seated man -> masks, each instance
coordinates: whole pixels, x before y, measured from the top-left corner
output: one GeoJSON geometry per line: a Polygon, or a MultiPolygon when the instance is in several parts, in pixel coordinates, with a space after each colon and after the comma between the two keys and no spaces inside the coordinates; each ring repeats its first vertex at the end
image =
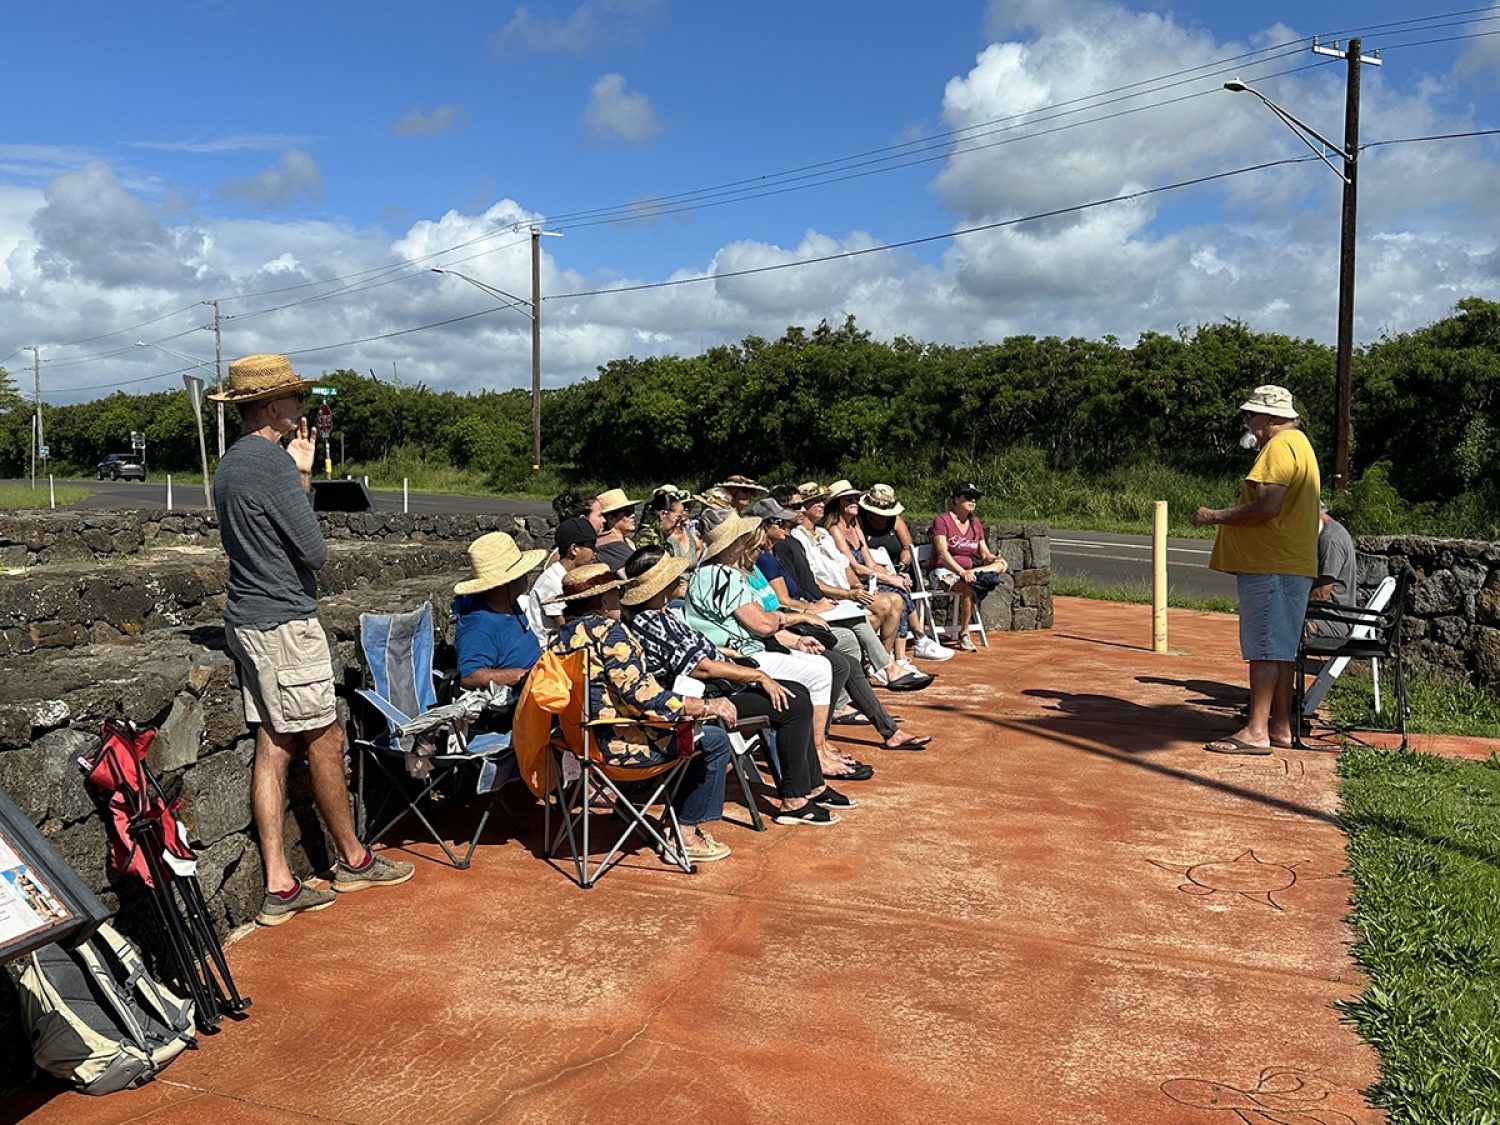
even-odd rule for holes
{"type": "Polygon", "coordinates": [[[526,611],[528,623],[533,634],[540,640],[550,637],[561,624],[561,595],[563,579],[570,571],[594,561],[597,531],[588,518],[579,516],[565,519],[558,526],[554,538],[557,557],[540,575],[529,592],[526,611]]]}
{"type": "Polygon", "coordinates": [[[523,680],[540,657],[540,646],[515,600],[523,589],[527,575],[545,558],[545,550],[520,551],[511,535],[494,531],[478,538],[468,548],[473,577],[454,586],[455,643],[461,687],[478,690],[490,685],[514,687],[523,680]]]}
{"type": "MultiPolygon", "coordinates": [[[[1320,501],[1320,522],[1317,543],[1317,564],[1318,572],[1309,595],[1309,602],[1325,601],[1344,606],[1355,606],[1357,590],[1357,553],[1349,532],[1328,514],[1326,505],[1320,501]]],[[[1347,622],[1307,621],[1307,631],[1316,635],[1335,637],[1348,636],[1350,627],[1347,622]]]]}

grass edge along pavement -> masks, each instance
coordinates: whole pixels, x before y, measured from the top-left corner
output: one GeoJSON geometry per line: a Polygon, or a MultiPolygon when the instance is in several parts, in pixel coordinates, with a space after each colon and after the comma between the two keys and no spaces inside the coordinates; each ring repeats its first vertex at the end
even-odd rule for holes
{"type": "Polygon", "coordinates": [[[1349,872],[1354,884],[1349,921],[1359,937],[1351,953],[1369,975],[1369,986],[1359,1000],[1340,1005],[1345,1017],[1382,1056],[1381,1076],[1367,1096],[1387,1112],[1392,1125],[1492,1125],[1500,1120],[1500,755],[1481,762],[1352,746],[1339,755],[1341,816],[1348,839],[1349,872]]]}
{"type": "MultiPolygon", "coordinates": [[[[50,508],[52,494],[46,482],[40,479],[34,489],[29,485],[0,485],[0,511],[36,510],[50,508]]],[[[87,498],[91,491],[87,487],[70,484],[55,486],[55,495],[58,509],[87,498]]]]}

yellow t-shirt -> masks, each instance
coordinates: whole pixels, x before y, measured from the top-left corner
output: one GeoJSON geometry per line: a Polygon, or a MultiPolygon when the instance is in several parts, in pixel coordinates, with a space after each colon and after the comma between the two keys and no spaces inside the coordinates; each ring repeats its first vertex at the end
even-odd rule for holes
{"type": "Polygon", "coordinates": [[[1315,454],[1308,439],[1300,429],[1287,429],[1274,434],[1260,453],[1242,485],[1237,504],[1252,502],[1256,483],[1278,484],[1287,489],[1280,513],[1264,523],[1252,525],[1220,525],[1209,565],[1212,569],[1232,573],[1290,574],[1317,578],[1320,476],[1315,454]]]}

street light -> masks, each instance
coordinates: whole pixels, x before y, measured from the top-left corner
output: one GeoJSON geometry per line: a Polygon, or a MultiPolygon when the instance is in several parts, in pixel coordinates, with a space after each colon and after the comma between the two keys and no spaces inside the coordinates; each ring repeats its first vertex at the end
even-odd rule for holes
{"type": "MultiPolygon", "coordinates": [[[[1280,120],[1285,123],[1343,182],[1341,223],[1336,376],[1334,470],[1332,480],[1334,492],[1343,492],[1349,485],[1352,387],[1353,314],[1354,310],[1357,186],[1359,75],[1361,62],[1378,65],[1379,60],[1363,57],[1358,38],[1349,41],[1349,70],[1344,145],[1335,144],[1256,89],[1237,79],[1223,84],[1227,91],[1253,94],[1280,120]],[[1330,160],[1325,150],[1331,150],[1342,159],[1342,170],[1330,160]]],[[[1325,49],[1321,53],[1336,53],[1325,49]]]]}
{"type": "Polygon", "coordinates": [[[541,350],[540,327],[540,262],[539,241],[541,236],[562,237],[561,232],[545,231],[535,225],[529,228],[532,250],[532,296],[530,302],[468,275],[447,268],[430,267],[431,272],[456,277],[491,295],[507,302],[500,307],[513,309],[530,320],[532,329],[532,472],[537,473],[540,469],[541,447],[541,350]],[[531,307],[529,312],[524,308],[528,303],[531,307]]]}
{"type": "MultiPolygon", "coordinates": [[[[200,459],[204,488],[206,505],[212,510],[213,506],[212,486],[206,450],[206,442],[202,411],[202,398],[205,381],[195,376],[183,374],[183,383],[189,395],[196,421],[200,450],[200,459]]],[[[134,345],[142,347],[155,347],[196,365],[211,370],[206,363],[200,363],[192,358],[156,344],[150,344],[144,341],[136,341],[134,345]]]]}
{"type": "MultiPolygon", "coordinates": [[[[157,343],[142,341],[135,341],[135,346],[154,348],[183,361],[190,363],[205,370],[214,372],[216,385],[218,378],[218,372],[216,368],[205,361],[201,361],[187,354],[157,343]]],[[[224,403],[220,401],[216,403],[216,416],[218,455],[221,460],[225,453],[225,424],[224,403]]]]}

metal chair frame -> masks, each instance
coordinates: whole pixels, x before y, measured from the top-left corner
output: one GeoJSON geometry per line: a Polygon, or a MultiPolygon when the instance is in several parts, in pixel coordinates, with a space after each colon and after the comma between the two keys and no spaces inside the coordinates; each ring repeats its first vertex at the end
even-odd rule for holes
{"type": "Polygon", "coordinates": [[[1309,656],[1331,660],[1364,659],[1384,661],[1392,666],[1395,683],[1395,728],[1364,728],[1402,735],[1399,750],[1409,749],[1407,721],[1410,708],[1407,696],[1402,631],[1402,619],[1406,597],[1412,581],[1412,573],[1408,568],[1396,576],[1394,592],[1382,610],[1338,605],[1330,602],[1314,602],[1309,605],[1306,619],[1345,623],[1352,627],[1349,636],[1333,637],[1304,634],[1299,646],[1294,667],[1293,712],[1300,720],[1294,725],[1293,744],[1304,749],[1301,718],[1306,712],[1306,663],[1309,656]]]}
{"type": "MultiPolygon", "coordinates": [[[[355,691],[385,721],[386,731],[375,735],[364,732],[357,716],[351,744],[359,751],[356,761],[357,827],[362,839],[377,840],[409,815],[418,821],[456,869],[468,869],[497,800],[512,820],[516,819],[502,796],[503,787],[517,777],[509,735],[486,733],[470,736],[461,723],[450,724],[444,732],[451,750],[432,756],[432,771],[412,793],[413,779],[405,772],[399,729],[419,716],[408,715],[379,690],[382,677],[375,672],[370,654],[365,648],[367,623],[406,617],[425,618],[426,637],[432,637],[432,607],[428,602],[409,614],[360,614],[360,640],[367,686],[355,691]],[[481,784],[489,767],[493,768],[490,787],[479,795],[483,798],[479,820],[473,833],[459,854],[424,811],[422,805],[472,769],[478,769],[481,784]],[[372,763],[389,784],[389,790],[372,816],[365,803],[366,773],[372,763]],[[398,800],[403,806],[387,818],[386,813],[398,800]],[[380,825],[367,833],[370,820],[380,825]]],[[[424,714],[437,704],[437,686],[447,675],[431,669],[431,645],[412,652],[413,696],[424,714]]],[[[424,621],[418,620],[416,634],[421,635],[424,621]]]]}
{"type": "MultiPolygon", "coordinates": [[[[927,588],[925,575],[926,567],[933,553],[932,544],[915,545],[913,555],[914,588],[911,596],[922,607],[924,614],[924,626],[934,638],[943,632],[951,632],[955,642],[961,639],[964,633],[963,627],[956,622],[952,622],[940,628],[935,624],[932,611],[933,601],[938,598],[948,599],[950,618],[955,616],[958,597],[954,591],[940,588],[927,588]]],[[[983,647],[989,647],[990,643],[980,613],[978,599],[974,603],[972,618],[967,631],[971,633],[978,632],[983,647]]]]}

